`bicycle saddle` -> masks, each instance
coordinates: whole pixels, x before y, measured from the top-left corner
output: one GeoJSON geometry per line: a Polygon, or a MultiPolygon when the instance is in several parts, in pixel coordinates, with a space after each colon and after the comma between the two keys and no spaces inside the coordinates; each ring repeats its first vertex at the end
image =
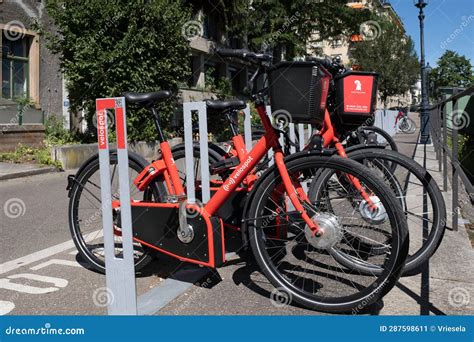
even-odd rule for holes
{"type": "Polygon", "coordinates": [[[223,101],[217,100],[208,100],[207,99],[206,104],[208,111],[216,112],[225,113],[232,110],[240,110],[246,108],[246,104],[244,101],[240,100],[227,100],[223,101]]]}
{"type": "Polygon", "coordinates": [[[123,94],[127,102],[135,104],[146,107],[152,106],[171,97],[172,93],[166,90],[154,92],[145,93],[127,92],[123,94]]]}

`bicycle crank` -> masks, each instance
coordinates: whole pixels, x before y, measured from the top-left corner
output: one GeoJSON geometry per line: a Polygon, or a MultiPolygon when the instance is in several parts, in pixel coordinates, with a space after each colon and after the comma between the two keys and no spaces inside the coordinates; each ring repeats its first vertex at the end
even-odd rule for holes
{"type": "Polygon", "coordinates": [[[343,234],[343,229],[342,225],[339,220],[336,216],[330,213],[316,213],[312,218],[313,221],[316,222],[322,233],[318,238],[313,233],[313,232],[307,224],[305,227],[305,237],[309,244],[316,248],[321,249],[330,249],[342,240],[343,234]]]}
{"type": "Polygon", "coordinates": [[[365,200],[362,201],[359,206],[359,211],[363,219],[367,222],[371,224],[380,224],[384,223],[387,219],[387,214],[385,209],[383,205],[377,196],[370,196],[370,199],[375,206],[376,206],[375,210],[370,207],[369,203],[365,200]]]}
{"type": "Polygon", "coordinates": [[[188,243],[190,243],[194,238],[194,230],[192,226],[193,225],[187,224],[187,227],[184,227],[184,229],[180,226],[177,231],[177,236],[180,241],[187,244],[188,243]]]}

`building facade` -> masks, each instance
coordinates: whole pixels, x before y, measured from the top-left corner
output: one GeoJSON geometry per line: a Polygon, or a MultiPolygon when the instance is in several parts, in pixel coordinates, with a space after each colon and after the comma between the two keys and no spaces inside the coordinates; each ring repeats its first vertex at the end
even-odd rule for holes
{"type": "MultiPolygon", "coordinates": [[[[309,42],[308,49],[309,54],[315,51],[322,51],[322,55],[327,56],[332,58],[339,57],[344,65],[351,65],[351,52],[355,45],[364,39],[362,32],[346,36],[342,36],[326,41],[319,41],[316,33],[314,39],[309,42]]],[[[347,6],[357,9],[368,9],[386,17],[400,28],[405,33],[405,29],[403,23],[394,9],[388,1],[380,0],[348,0],[347,6]]],[[[415,85],[414,89],[402,95],[392,97],[388,99],[387,107],[409,106],[418,99],[414,96],[417,90],[415,85]]],[[[376,31],[380,29],[375,22],[368,25],[374,25],[370,29],[375,30],[375,34],[380,33],[376,31]]],[[[382,108],[385,106],[379,100],[376,107],[382,108]]]]}
{"type": "Polygon", "coordinates": [[[0,76],[2,82],[1,97],[0,123],[10,123],[14,118],[15,111],[16,103],[30,99],[29,109],[24,113],[24,123],[42,123],[45,116],[53,115],[61,115],[63,111],[64,100],[63,95],[63,78],[59,70],[59,62],[57,57],[49,52],[36,32],[31,29],[32,21],[38,21],[43,24],[48,22],[42,1],[32,0],[0,0],[0,28],[1,32],[0,41],[1,50],[0,57],[2,65],[0,76]]]}
{"type": "Polygon", "coordinates": [[[211,4],[207,2],[203,2],[201,7],[197,8],[194,14],[194,19],[199,26],[197,34],[189,39],[192,55],[190,59],[191,77],[187,85],[182,88],[183,101],[200,100],[213,96],[211,89],[214,88],[221,79],[226,79],[230,81],[230,85],[234,94],[243,95],[243,91],[246,86],[251,70],[244,64],[236,62],[231,62],[227,59],[223,59],[216,55],[211,51],[217,46],[229,46],[233,48],[243,48],[243,43],[227,35],[221,13],[211,4]]]}

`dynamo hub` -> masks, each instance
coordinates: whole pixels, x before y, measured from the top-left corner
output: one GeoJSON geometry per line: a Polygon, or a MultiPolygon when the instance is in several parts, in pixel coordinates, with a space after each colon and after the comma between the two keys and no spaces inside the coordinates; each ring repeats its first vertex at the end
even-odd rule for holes
{"type": "Polygon", "coordinates": [[[305,237],[309,244],[316,248],[321,249],[330,249],[342,240],[343,234],[343,229],[342,225],[339,220],[336,216],[330,213],[317,213],[311,218],[318,226],[321,231],[321,236],[316,237],[311,229],[307,224],[305,227],[305,237]]]}
{"type": "Polygon", "coordinates": [[[359,211],[361,215],[364,220],[371,224],[381,224],[386,221],[388,216],[384,207],[380,200],[377,196],[370,196],[370,199],[375,206],[375,210],[370,207],[369,203],[365,200],[362,201],[359,206],[359,211]]]}

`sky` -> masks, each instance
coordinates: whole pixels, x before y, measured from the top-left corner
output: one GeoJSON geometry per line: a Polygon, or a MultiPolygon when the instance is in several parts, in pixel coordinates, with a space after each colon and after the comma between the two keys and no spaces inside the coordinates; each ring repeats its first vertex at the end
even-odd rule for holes
{"type": "MultiPolygon", "coordinates": [[[[436,66],[436,62],[446,49],[453,50],[471,60],[471,64],[474,64],[474,0],[427,0],[428,4],[424,9],[425,15],[425,57],[430,66],[436,66]]],[[[414,0],[391,0],[390,2],[403,22],[408,35],[414,40],[417,53],[420,57],[420,40],[418,10],[414,5],[414,0]]]]}

